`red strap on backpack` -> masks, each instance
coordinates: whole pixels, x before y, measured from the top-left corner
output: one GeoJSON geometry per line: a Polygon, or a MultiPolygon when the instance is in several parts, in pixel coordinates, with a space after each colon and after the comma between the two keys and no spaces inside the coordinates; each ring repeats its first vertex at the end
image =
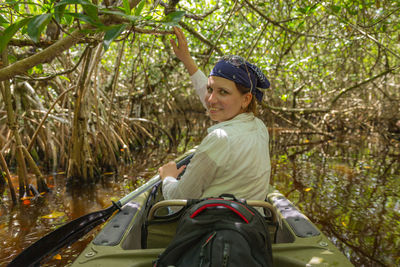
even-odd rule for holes
{"type": "Polygon", "coordinates": [[[246,209],[242,210],[248,212],[247,216],[240,211],[231,205],[234,203],[237,204],[241,204],[239,203],[233,202],[221,199],[212,199],[208,200],[209,204],[205,200],[206,203],[193,212],[190,216],[190,218],[193,218],[200,214],[203,211],[208,208],[217,207],[222,207],[227,208],[234,212],[236,214],[247,223],[249,223],[249,219],[248,216],[255,215],[252,212],[246,209]]]}

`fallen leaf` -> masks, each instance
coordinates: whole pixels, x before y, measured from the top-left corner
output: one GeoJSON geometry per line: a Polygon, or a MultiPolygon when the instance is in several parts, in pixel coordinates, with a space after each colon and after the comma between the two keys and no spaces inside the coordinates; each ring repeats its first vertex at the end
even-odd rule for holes
{"type": "Polygon", "coordinates": [[[310,188],[305,188],[304,191],[307,192],[311,191],[313,189],[309,187],[310,188]]]}
{"type": "Polygon", "coordinates": [[[62,212],[54,211],[53,213],[46,215],[45,215],[40,218],[51,219],[61,217],[66,215],[64,214],[66,213],[62,212]]]}
{"type": "Polygon", "coordinates": [[[26,200],[23,200],[22,204],[23,202],[23,205],[30,205],[31,203],[32,202],[28,199],[24,199],[26,200]]]}
{"type": "Polygon", "coordinates": [[[54,256],[53,259],[56,260],[61,260],[61,258],[62,258],[60,254],[58,254],[54,256]]]}

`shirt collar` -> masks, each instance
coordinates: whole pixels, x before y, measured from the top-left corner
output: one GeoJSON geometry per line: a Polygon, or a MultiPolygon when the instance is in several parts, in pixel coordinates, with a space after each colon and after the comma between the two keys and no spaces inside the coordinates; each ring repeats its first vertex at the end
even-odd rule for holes
{"type": "Polygon", "coordinates": [[[216,129],[239,122],[246,122],[250,121],[254,119],[254,114],[251,112],[246,112],[242,113],[229,120],[218,123],[212,126],[207,129],[208,133],[209,133],[215,130],[216,129]]]}

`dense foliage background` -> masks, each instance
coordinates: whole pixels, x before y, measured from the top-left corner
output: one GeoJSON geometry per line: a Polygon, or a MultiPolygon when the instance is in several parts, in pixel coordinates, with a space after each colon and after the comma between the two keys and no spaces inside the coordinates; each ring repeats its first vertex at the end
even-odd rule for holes
{"type": "Polygon", "coordinates": [[[192,55],[206,74],[221,55],[228,54],[240,55],[259,66],[270,80],[272,85],[259,108],[259,116],[269,127],[272,141],[279,139],[284,132],[294,134],[297,138],[285,140],[289,143],[308,144],[331,140],[340,141],[343,136],[375,136],[381,138],[392,154],[398,155],[398,142],[400,134],[400,92],[399,88],[400,44],[400,1],[339,0],[329,1],[272,1],[252,0],[216,1],[77,0],[28,1],[0,1],[0,80],[1,84],[0,107],[0,164],[4,179],[8,180],[8,193],[14,201],[32,193],[27,173],[35,173],[38,191],[44,192],[48,189],[42,171],[65,170],[72,185],[96,181],[100,173],[117,169],[120,164],[133,162],[134,152],[149,146],[161,146],[172,151],[182,151],[201,140],[210,124],[200,103],[192,93],[190,81],[182,65],[174,56],[169,44],[174,24],[182,27],[188,39],[192,55]],[[9,168],[18,174],[19,193],[12,186],[9,168]]]}

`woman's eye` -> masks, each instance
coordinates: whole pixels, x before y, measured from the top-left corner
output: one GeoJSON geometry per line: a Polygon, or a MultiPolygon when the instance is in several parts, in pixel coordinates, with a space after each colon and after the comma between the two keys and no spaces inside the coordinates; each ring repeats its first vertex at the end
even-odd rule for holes
{"type": "Polygon", "coordinates": [[[207,87],[207,91],[208,93],[212,93],[213,89],[211,87],[207,87]]]}
{"type": "Polygon", "coordinates": [[[225,95],[229,93],[227,91],[222,89],[221,91],[220,89],[220,94],[223,95],[225,95]]]}

